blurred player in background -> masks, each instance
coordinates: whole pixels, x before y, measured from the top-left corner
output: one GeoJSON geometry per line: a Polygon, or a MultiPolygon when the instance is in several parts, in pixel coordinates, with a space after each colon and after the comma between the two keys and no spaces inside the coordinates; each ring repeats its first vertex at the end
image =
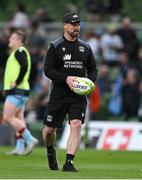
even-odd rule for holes
{"type": "Polygon", "coordinates": [[[29,53],[26,47],[25,48],[26,35],[23,31],[19,30],[18,30],[14,32],[13,32],[9,39],[9,47],[11,51],[7,61],[4,77],[4,88],[6,95],[5,103],[4,105],[3,116],[4,122],[8,123],[9,124],[14,128],[17,133],[16,148],[12,151],[8,152],[8,154],[15,155],[17,155],[30,154],[35,146],[37,145],[38,141],[37,139],[33,137],[30,131],[26,128],[26,124],[24,118],[24,110],[28,97],[30,90],[29,79],[31,68],[31,58],[29,53]],[[26,144],[26,149],[25,147],[26,144]]]}
{"type": "Polygon", "coordinates": [[[52,88],[46,110],[44,121],[43,137],[47,150],[47,154],[49,166],[50,170],[58,170],[58,162],[56,156],[56,152],[54,146],[56,138],[56,129],[62,127],[63,122],[66,115],[68,113],[70,128],[70,134],[68,140],[67,147],[67,151],[65,163],[63,166],[62,171],[75,172],[79,171],[73,166],[73,160],[75,156],[80,143],[81,129],[81,124],[84,123],[86,107],[86,96],[82,96],[75,94],[72,90],[75,79],[77,76],[82,77],[86,77],[86,73],[88,78],[95,82],[97,74],[96,64],[90,46],[86,43],[78,38],[80,30],[80,20],[79,16],[75,13],[69,13],[64,16],[63,20],[64,26],[64,35],[60,38],[51,43],[49,47],[45,58],[44,71],[46,76],[52,80],[52,88]]]}

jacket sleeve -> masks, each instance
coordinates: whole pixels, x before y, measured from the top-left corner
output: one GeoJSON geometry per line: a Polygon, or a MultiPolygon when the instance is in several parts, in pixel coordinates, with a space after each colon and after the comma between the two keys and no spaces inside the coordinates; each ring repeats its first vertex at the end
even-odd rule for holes
{"type": "Polygon", "coordinates": [[[87,61],[87,77],[93,81],[94,83],[96,81],[97,75],[98,70],[97,70],[95,58],[94,58],[91,48],[89,49],[89,53],[87,61]]]}
{"type": "Polygon", "coordinates": [[[50,44],[49,49],[48,47],[47,52],[45,56],[44,63],[44,72],[45,76],[52,80],[53,82],[60,83],[65,83],[67,78],[67,75],[62,73],[58,71],[57,62],[58,60],[55,55],[56,54],[56,50],[54,46],[52,45],[54,44],[50,44]]]}
{"type": "Polygon", "coordinates": [[[28,65],[27,55],[26,54],[24,50],[17,50],[15,54],[15,56],[17,60],[18,64],[19,62],[20,67],[20,71],[19,76],[18,76],[16,81],[16,85],[19,85],[22,81],[27,71],[28,65]]]}

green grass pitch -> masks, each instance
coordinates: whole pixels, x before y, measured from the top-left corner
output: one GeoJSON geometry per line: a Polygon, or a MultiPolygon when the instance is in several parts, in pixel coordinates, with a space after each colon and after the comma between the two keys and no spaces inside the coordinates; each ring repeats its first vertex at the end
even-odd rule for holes
{"type": "Polygon", "coordinates": [[[77,155],[74,161],[74,163],[79,172],[75,173],[69,172],[62,172],[62,166],[64,162],[66,151],[64,150],[57,150],[58,159],[60,164],[60,168],[59,171],[50,171],[48,168],[46,155],[44,147],[37,147],[31,155],[27,156],[15,156],[5,155],[5,151],[11,150],[11,147],[0,147],[0,179],[142,179],[142,152],[138,152],[116,151],[98,151],[91,149],[79,150],[77,155]]]}

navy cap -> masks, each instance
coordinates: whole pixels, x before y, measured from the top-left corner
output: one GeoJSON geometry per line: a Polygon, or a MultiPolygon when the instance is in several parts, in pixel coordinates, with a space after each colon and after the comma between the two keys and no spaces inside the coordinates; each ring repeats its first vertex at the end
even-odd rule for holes
{"type": "Polygon", "coordinates": [[[75,23],[79,23],[81,21],[80,17],[75,13],[72,12],[65,14],[63,18],[63,22],[66,23],[72,23],[70,24],[75,23]]]}

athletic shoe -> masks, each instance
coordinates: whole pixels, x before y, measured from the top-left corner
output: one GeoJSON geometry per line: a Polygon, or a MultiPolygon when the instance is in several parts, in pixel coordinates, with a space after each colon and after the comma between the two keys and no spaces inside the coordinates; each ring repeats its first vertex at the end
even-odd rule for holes
{"type": "Polygon", "coordinates": [[[12,150],[8,152],[5,153],[8,155],[24,155],[24,151],[20,151],[16,149],[15,149],[13,150],[12,150]]]}
{"type": "Polygon", "coordinates": [[[48,156],[48,163],[50,170],[58,170],[59,168],[58,161],[56,157],[56,153],[55,148],[53,154],[48,154],[47,158],[48,156]]]}
{"type": "Polygon", "coordinates": [[[78,170],[74,167],[73,163],[74,162],[70,160],[64,164],[63,167],[62,171],[71,172],[78,172],[78,170]]]}
{"type": "Polygon", "coordinates": [[[34,138],[33,138],[29,144],[28,144],[24,153],[26,155],[27,155],[31,154],[33,150],[38,143],[39,142],[38,139],[34,138]]]}

